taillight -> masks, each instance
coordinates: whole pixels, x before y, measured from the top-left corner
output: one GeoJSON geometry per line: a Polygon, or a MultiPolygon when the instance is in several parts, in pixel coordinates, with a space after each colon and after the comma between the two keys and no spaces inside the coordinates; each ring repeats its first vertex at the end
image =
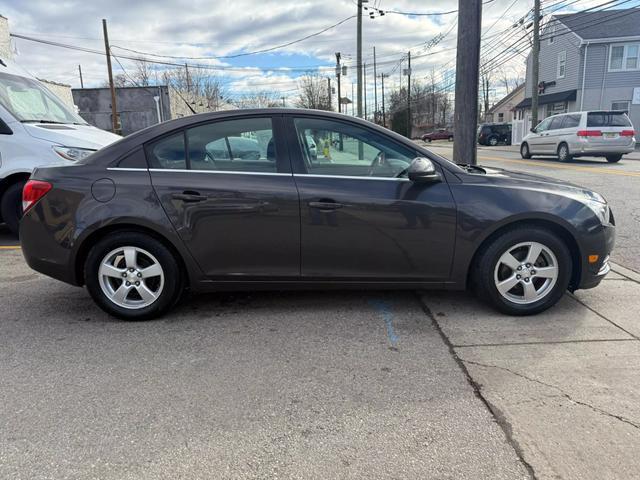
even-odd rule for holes
{"type": "Polygon", "coordinates": [[[580,130],[577,132],[577,136],[582,137],[591,137],[602,136],[602,131],[598,130],[580,130]]]}
{"type": "Polygon", "coordinates": [[[36,180],[30,180],[24,185],[22,196],[22,201],[23,213],[25,213],[32,207],[48,192],[52,189],[52,185],[49,182],[36,180]]]}
{"type": "Polygon", "coordinates": [[[635,131],[633,130],[622,130],[624,131],[620,132],[620,136],[629,137],[633,137],[635,133],[635,131]]]}

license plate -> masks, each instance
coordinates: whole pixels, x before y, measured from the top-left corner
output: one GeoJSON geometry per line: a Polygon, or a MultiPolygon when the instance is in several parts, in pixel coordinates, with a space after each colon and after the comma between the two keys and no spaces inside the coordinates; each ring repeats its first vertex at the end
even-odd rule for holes
{"type": "Polygon", "coordinates": [[[604,138],[617,138],[618,134],[613,132],[604,132],[603,135],[604,138]]]}

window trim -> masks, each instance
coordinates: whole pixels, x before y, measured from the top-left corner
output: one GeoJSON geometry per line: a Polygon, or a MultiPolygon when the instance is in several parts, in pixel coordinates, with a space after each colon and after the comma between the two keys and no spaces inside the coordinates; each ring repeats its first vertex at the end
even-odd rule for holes
{"type": "Polygon", "coordinates": [[[640,71],[640,42],[629,42],[625,43],[617,43],[609,45],[608,53],[607,72],[615,72],[640,71]],[[623,47],[622,65],[621,68],[612,68],[612,58],[613,60],[612,52],[614,47],[623,47]],[[627,68],[627,60],[628,56],[627,54],[629,46],[636,46],[638,50],[638,54],[636,57],[636,68],[627,68]]]}
{"type": "Polygon", "coordinates": [[[566,77],[567,63],[567,53],[565,49],[564,51],[558,52],[557,57],[557,64],[556,77],[557,79],[561,79],[566,77]],[[561,63],[563,63],[563,71],[562,75],[560,75],[561,63]]]}

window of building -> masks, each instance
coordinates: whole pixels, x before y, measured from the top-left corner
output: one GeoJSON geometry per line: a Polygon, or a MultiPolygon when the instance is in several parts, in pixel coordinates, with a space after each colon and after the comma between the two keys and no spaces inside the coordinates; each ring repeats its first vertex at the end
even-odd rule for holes
{"type": "Polygon", "coordinates": [[[612,104],[611,108],[612,110],[621,111],[629,111],[629,101],[613,101],[612,104]]]}
{"type": "Polygon", "coordinates": [[[566,69],[566,51],[563,51],[558,53],[557,62],[557,78],[563,78],[565,77],[566,69]]]}
{"type": "Polygon", "coordinates": [[[627,71],[640,69],[640,44],[635,44],[613,45],[610,48],[609,63],[609,71],[627,71]]]}
{"type": "Polygon", "coordinates": [[[503,122],[504,120],[504,113],[498,113],[498,122],[503,122]]]}
{"type": "Polygon", "coordinates": [[[550,26],[548,31],[549,37],[548,41],[549,45],[553,44],[555,39],[555,34],[556,28],[555,24],[551,26],[550,26]]]}

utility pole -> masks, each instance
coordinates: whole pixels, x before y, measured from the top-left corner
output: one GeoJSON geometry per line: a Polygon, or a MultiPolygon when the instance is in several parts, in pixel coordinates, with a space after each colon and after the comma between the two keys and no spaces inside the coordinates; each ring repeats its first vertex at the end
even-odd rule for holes
{"type": "Polygon", "coordinates": [[[375,106],[374,111],[374,123],[376,120],[376,116],[378,112],[377,88],[377,73],[376,54],[376,50],[374,45],[373,50],[373,59],[374,65],[373,63],[374,70],[373,75],[374,73],[374,102],[375,106]]]}
{"type": "Polygon", "coordinates": [[[331,84],[331,80],[329,76],[327,79],[327,91],[328,105],[328,109],[331,110],[332,110],[332,103],[331,84]]]}
{"type": "Polygon", "coordinates": [[[357,109],[357,116],[362,119],[363,109],[363,79],[362,56],[362,9],[363,3],[368,3],[368,0],[357,0],[357,102],[358,100],[357,109]]]}
{"type": "Polygon", "coordinates": [[[385,106],[384,85],[384,79],[390,75],[383,73],[381,75],[381,79],[382,99],[382,118],[383,126],[386,127],[386,121],[385,106]]]}
{"type": "Polygon", "coordinates": [[[286,106],[285,103],[285,98],[287,97],[283,96],[281,97],[282,101],[282,107],[284,108],[286,106]]]}
{"type": "Polygon", "coordinates": [[[455,105],[454,119],[455,123],[455,140],[453,148],[453,158],[455,163],[475,165],[477,163],[476,134],[478,115],[478,96],[482,0],[458,0],[458,26],[456,72],[455,105]]]}
{"type": "Polygon", "coordinates": [[[190,91],[190,79],[188,67],[188,65],[185,61],[184,67],[185,65],[185,77],[187,92],[188,94],[190,91]]]}
{"type": "Polygon", "coordinates": [[[367,93],[366,72],[366,64],[367,63],[363,64],[363,88],[364,108],[364,119],[367,119],[367,93]]]}
{"type": "Polygon", "coordinates": [[[532,55],[532,103],[531,108],[532,112],[531,121],[532,121],[531,128],[536,127],[538,123],[538,117],[539,95],[538,87],[539,79],[539,57],[540,45],[539,34],[540,4],[540,0],[535,0],[534,3],[533,38],[532,55]]]}
{"type": "Polygon", "coordinates": [[[81,66],[79,63],[78,67],[80,82],[81,88],[84,88],[83,82],[83,78],[82,73],[81,66]]]}
{"type": "Polygon", "coordinates": [[[411,111],[411,53],[409,50],[408,54],[408,58],[407,79],[408,77],[407,86],[407,116],[408,134],[408,138],[411,139],[412,130],[411,111]]]}
{"type": "Polygon", "coordinates": [[[342,102],[341,95],[341,67],[340,62],[341,56],[340,52],[336,52],[335,54],[336,58],[336,72],[337,82],[338,108],[338,112],[341,113],[342,111],[341,106],[342,102]]]}
{"type": "Polygon", "coordinates": [[[351,111],[353,117],[355,115],[354,110],[354,106],[355,102],[354,97],[354,83],[352,82],[352,89],[351,98],[352,96],[351,111]]]}
{"type": "Polygon", "coordinates": [[[112,123],[112,129],[113,133],[119,134],[120,132],[117,110],[116,99],[116,92],[113,77],[110,47],[108,36],[107,25],[106,19],[102,19],[103,33],[104,39],[108,73],[108,77],[110,89],[111,97],[112,123]]]}

